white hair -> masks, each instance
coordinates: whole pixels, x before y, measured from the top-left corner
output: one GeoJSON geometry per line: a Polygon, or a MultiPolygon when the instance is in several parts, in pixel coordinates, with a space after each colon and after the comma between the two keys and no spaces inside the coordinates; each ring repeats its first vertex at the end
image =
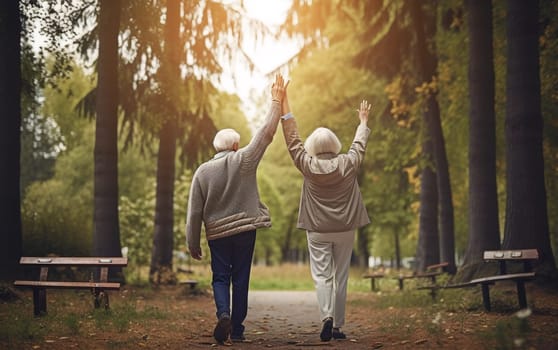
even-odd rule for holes
{"type": "Polygon", "coordinates": [[[338,154],[341,150],[341,144],[339,140],[335,134],[329,128],[319,127],[312,132],[309,136],[305,142],[304,146],[309,155],[314,156],[323,153],[333,153],[338,154]]]}
{"type": "Polygon", "coordinates": [[[213,141],[213,145],[217,152],[228,150],[232,150],[235,143],[239,143],[240,137],[239,133],[233,129],[227,128],[229,129],[223,129],[217,132],[215,136],[213,141]]]}

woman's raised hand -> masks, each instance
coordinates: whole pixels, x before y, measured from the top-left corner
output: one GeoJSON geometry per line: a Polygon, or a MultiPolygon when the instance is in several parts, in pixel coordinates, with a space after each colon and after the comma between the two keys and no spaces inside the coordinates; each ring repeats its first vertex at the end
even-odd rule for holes
{"type": "Polygon", "coordinates": [[[361,124],[362,124],[366,125],[368,121],[368,116],[371,109],[371,104],[369,104],[367,100],[363,100],[360,104],[360,108],[357,110],[359,119],[360,119],[361,124]]]}
{"type": "Polygon", "coordinates": [[[282,102],[288,83],[288,81],[286,86],[282,75],[280,74],[276,74],[275,78],[275,82],[273,83],[271,92],[272,96],[272,100],[275,101],[282,102]]]}

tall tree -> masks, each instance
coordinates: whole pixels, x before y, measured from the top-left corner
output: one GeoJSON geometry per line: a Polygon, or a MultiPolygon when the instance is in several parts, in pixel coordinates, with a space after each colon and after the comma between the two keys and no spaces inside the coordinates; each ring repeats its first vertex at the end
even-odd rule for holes
{"type": "Polygon", "coordinates": [[[482,254],[484,250],[500,249],[500,233],[498,217],[498,203],[496,177],[496,152],[495,117],[495,80],[493,50],[492,1],[485,1],[465,0],[467,15],[469,35],[469,65],[468,70],[470,114],[469,119],[469,225],[468,246],[464,258],[464,269],[471,268],[469,272],[464,271],[463,280],[469,280],[475,272],[474,265],[483,263],[482,254]]]}
{"type": "Polygon", "coordinates": [[[539,1],[508,0],[508,7],[506,24],[507,46],[506,116],[505,121],[506,149],[506,178],[507,182],[506,217],[503,247],[507,249],[537,248],[540,254],[541,270],[556,271],[554,257],[550,244],[547,209],[542,142],[543,121],[541,111],[539,59],[539,1]]]}
{"type": "Polygon", "coordinates": [[[94,204],[93,254],[97,256],[121,256],[118,207],[118,161],[117,138],[118,82],[118,39],[121,7],[120,0],[101,0],[98,29],[99,49],[97,68],[98,82],[96,92],[96,127],[94,157],[95,168],[94,175],[94,204]]]}
{"type": "MultiPolygon", "coordinates": [[[[163,120],[159,133],[159,147],[157,159],[157,181],[153,244],[150,269],[150,282],[158,284],[163,283],[167,284],[177,282],[172,270],[173,246],[173,228],[174,220],[173,213],[176,145],[177,138],[175,122],[178,111],[173,102],[169,100],[167,117],[161,116],[163,120]]],[[[167,0],[166,7],[166,19],[164,39],[164,57],[162,64],[164,93],[168,96],[178,96],[175,90],[180,88],[180,62],[178,46],[180,29],[179,25],[180,17],[180,0],[167,0]]]]}
{"type": "Polygon", "coordinates": [[[414,1],[411,7],[411,17],[416,29],[416,44],[419,79],[425,99],[424,117],[428,132],[427,136],[432,143],[432,154],[436,172],[438,196],[440,241],[440,260],[448,263],[447,270],[451,273],[455,273],[454,218],[452,196],[447,157],[438,102],[436,97],[437,88],[433,85],[437,72],[437,59],[434,38],[436,30],[436,12],[435,3],[426,3],[414,1]],[[434,9],[426,9],[425,6],[434,6],[434,9]]]}
{"type": "Polygon", "coordinates": [[[0,280],[7,280],[12,278],[18,273],[18,260],[21,255],[22,249],[20,198],[20,149],[21,107],[20,103],[21,97],[21,46],[20,42],[21,28],[19,1],[1,1],[0,6],[0,46],[3,50],[0,59],[0,170],[0,220],[2,224],[0,229],[2,242],[0,250],[0,280]]]}
{"type": "Polygon", "coordinates": [[[437,264],[440,262],[438,211],[438,191],[436,174],[433,169],[434,167],[432,163],[433,146],[431,140],[427,138],[423,141],[422,154],[426,161],[421,172],[420,192],[419,229],[416,253],[416,270],[421,271],[425,271],[428,265],[437,264]]]}

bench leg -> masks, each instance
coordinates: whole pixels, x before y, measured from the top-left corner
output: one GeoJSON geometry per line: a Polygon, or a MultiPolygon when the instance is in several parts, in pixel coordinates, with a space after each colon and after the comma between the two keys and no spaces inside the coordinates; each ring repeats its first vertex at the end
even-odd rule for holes
{"type": "Polygon", "coordinates": [[[34,314],[35,316],[39,316],[43,315],[47,313],[46,304],[46,289],[44,288],[33,288],[33,296],[34,314]]]}
{"type": "Polygon", "coordinates": [[[489,290],[489,284],[487,284],[483,283],[482,285],[481,283],[482,294],[484,307],[486,311],[491,311],[490,301],[489,290]]]}
{"type": "Polygon", "coordinates": [[[399,280],[399,290],[403,290],[403,280],[401,277],[399,280]]]}
{"type": "Polygon", "coordinates": [[[102,305],[107,311],[109,308],[109,299],[108,295],[105,291],[97,289],[95,289],[94,292],[94,307],[99,309],[102,305]]]}
{"type": "Polygon", "coordinates": [[[516,283],[517,287],[518,299],[519,304],[521,309],[527,308],[526,292],[525,289],[524,282],[521,280],[517,280],[516,283]]]}
{"type": "Polygon", "coordinates": [[[374,278],[371,278],[371,291],[376,291],[376,287],[375,280],[374,278]]]}
{"type": "Polygon", "coordinates": [[[430,291],[430,292],[432,299],[433,302],[436,301],[436,296],[437,290],[434,286],[430,291]]]}

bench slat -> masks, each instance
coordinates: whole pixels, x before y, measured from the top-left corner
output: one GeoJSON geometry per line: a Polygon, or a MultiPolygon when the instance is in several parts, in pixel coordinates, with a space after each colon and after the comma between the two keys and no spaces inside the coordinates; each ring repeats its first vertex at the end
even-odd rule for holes
{"type": "Polygon", "coordinates": [[[427,271],[442,268],[442,269],[449,266],[449,263],[447,262],[443,262],[436,264],[427,266],[426,269],[427,271]]]}
{"type": "Polygon", "coordinates": [[[118,266],[122,267],[127,266],[127,258],[123,257],[21,257],[20,264],[27,265],[65,265],[88,266],[118,266]]]}
{"type": "Polygon", "coordinates": [[[487,282],[491,282],[507,280],[531,279],[535,277],[535,272],[529,272],[525,273],[509,274],[502,275],[498,275],[481,278],[475,279],[470,281],[469,283],[471,284],[475,284],[487,282]]]}
{"type": "Polygon", "coordinates": [[[94,282],[72,282],[50,281],[36,281],[22,280],[18,280],[14,282],[14,286],[29,287],[34,287],[57,288],[92,288],[115,289],[120,289],[120,283],[110,282],[104,282],[100,283],[94,282]]]}
{"type": "Polygon", "coordinates": [[[535,260],[539,259],[539,255],[537,249],[522,249],[524,250],[518,249],[520,250],[508,250],[488,251],[484,251],[483,256],[484,260],[535,260]]]}

